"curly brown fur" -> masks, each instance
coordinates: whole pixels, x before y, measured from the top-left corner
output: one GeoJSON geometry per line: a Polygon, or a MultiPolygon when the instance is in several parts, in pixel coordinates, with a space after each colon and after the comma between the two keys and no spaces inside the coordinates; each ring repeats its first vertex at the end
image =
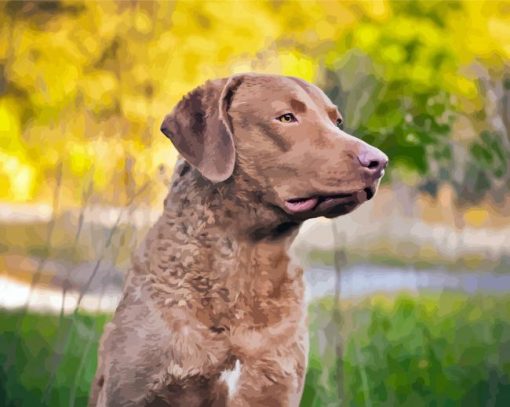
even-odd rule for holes
{"type": "Polygon", "coordinates": [[[164,121],[163,130],[183,156],[178,162],[162,215],[133,259],[133,265],[126,282],[122,299],[112,320],[105,329],[99,352],[99,364],[90,399],[90,406],[298,406],[303,388],[308,348],[303,271],[288,258],[287,251],[303,220],[318,216],[333,217],[350,212],[373,194],[382,174],[360,163],[367,151],[386,165],[387,159],[381,152],[334,127],[338,112],[319,89],[295,78],[249,74],[207,83],[189,94],[164,121]],[[290,200],[321,194],[349,196],[326,201],[318,198],[316,207],[307,211],[294,211],[290,200]],[[300,111],[300,125],[292,128],[272,120],[284,109],[300,111]]]}

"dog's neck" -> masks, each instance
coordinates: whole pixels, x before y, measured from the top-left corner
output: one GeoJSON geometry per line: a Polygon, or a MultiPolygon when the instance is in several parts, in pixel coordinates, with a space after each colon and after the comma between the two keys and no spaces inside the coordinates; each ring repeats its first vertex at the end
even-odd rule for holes
{"type": "Polygon", "coordinates": [[[204,178],[185,161],[181,160],[176,166],[169,194],[165,202],[165,213],[167,217],[172,217],[176,220],[183,218],[183,222],[189,227],[193,227],[189,235],[199,235],[204,227],[208,227],[209,231],[222,235],[227,235],[239,241],[246,241],[253,245],[259,242],[272,242],[275,246],[284,245],[289,241],[293,240],[301,223],[288,220],[284,212],[264,202],[262,195],[253,184],[257,182],[238,173],[227,181],[219,184],[213,184],[204,178]]]}
{"type": "Polygon", "coordinates": [[[247,293],[256,293],[255,298],[242,301],[261,301],[278,295],[282,285],[288,284],[293,277],[288,275],[289,258],[287,252],[298,230],[298,223],[285,222],[285,218],[255,200],[260,198],[236,184],[227,182],[220,185],[214,185],[205,180],[187,164],[181,162],[176,168],[170,192],[165,202],[164,214],[153,229],[146,258],[151,279],[172,297],[171,302],[194,300],[189,302],[212,301],[211,308],[219,309],[225,304],[234,302],[247,293]]]}

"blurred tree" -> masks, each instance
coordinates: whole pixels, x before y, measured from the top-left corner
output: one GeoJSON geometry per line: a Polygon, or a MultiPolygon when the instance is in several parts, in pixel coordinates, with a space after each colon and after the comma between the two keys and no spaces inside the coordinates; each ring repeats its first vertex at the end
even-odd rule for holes
{"type": "Polygon", "coordinates": [[[386,13],[370,17],[363,11],[356,24],[348,29],[326,50],[317,55],[323,62],[323,82],[331,98],[343,109],[348,129],[367,141],[380,147],[391,156],[393,175],[433,195],[441,183],[450,183],[455,189],[459,202],[469,203],[482,200],[487,192],[502,198],[503,191],[508,191],[507,163],[510,151],[508,147],[508,93],[505,88],[504,70],[510,55],[507,44],[510,39],[509,21],[504,20],[506,2],[420,1],[405,2],[396,1],[386,3],[386,13]]]}
{"type": "Polygon", "coordinates": [[[285,73],[319,81],[344,112],[349,130],[386,151],[391,156],[393,176],[433,193],[442,182],[453,184],[460,198],[481,199],[487,191],[500,198],[508,183],[508,61],[510,57],[509,3],[493,1],[338,1],[201,2],[197,1],[116,1],[94,2],[60,0],[54,1],[0,2],[0,104],[0,199],[16,200],[47,199],[53,186],[49,181],[59,161],[64,161],[64,200],[79,201],[82,185],[77,181],[93,170],[95,186],[105,201],[120,203],[141,185],[153,179],[161,164],[172,164],[177,154],[158,132],[159,122],[183,94],[206,79],[249,70],[285,73]]]}
{"type": "Polygon", "coordinates": [[[483,106],[475,115],[479,120],[477,132],[479,136],[468,145],[468,156],[463,164],[462,171],[458,171],[453,178],[453,183],[458,195],[465,203],[478,202],[488,193],[493,202],[502,205],[510,189],[510,170],[509,166],[510,150],[510,67],[501,75],[491,75],[485,66],[475,64],[478,73],[480,94],[484,101],[483,106]]]}
{"type": "Polygon", "coordinates": [[[0,26],[0,142],[0,199],[27,200],[51,196],[52,184],[44,181],[51,178],[58,161],[64,161],[65,182],[64,199],[79,201],[81,185],[73,181],[81,178],[93,169],[95,186],[104,200],[119,203],[135,185],[142,185],[151,179],[162,163],[172,165],[176,155],[167,140],[159,136],[159,121],[185,93],[207,79],[253,69],[277,71],[283,68],[286,72],[313,79],[314,66],[298,52],[286,50],[281,54],[271,48],[273,39],[301,30],[306,24],[306,1],[296,3],[300,11],[283,15],[274,14],[279,4],[247,2],[204,3],[199,1],[149,2],[135,0],[130,2],[118,1],[93,2],[77,1],[9,1],[0,4],[0,17],[5,23],[0,26]]]}
{"type": "Polygon", "coordinates": [[[335,46],[335,51],[341,58],[330,57],[325,66],[325,82],[331,97],[345,110],[347,125],[361,137],[385,150],[392,158],[392,166],[405,167],[406,171],[413,170],[421,174],[431,171],[430,163],[435,160],[448,159],[450,155],[449,136],[453,118],[452,103],[449,92],[452,87],[447,78],[457,69],[454,53],[445,39],[448,29],[446,22],[458,8],[457,3],[449,2],[436,3],[436,7],[431,7],[429,2],[390,2],[390,15],[383,20],[365,19],[340,39],[335,46]]]}

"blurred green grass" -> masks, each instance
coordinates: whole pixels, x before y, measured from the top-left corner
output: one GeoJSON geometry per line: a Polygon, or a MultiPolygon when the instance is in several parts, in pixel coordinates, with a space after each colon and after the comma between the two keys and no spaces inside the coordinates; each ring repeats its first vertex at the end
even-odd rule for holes
{"type": "Polygon", "coordinates": [[[3,368],[0,372],[0,406],[86,406],[90,384],[96,368],[96,356],[98,343],[103,327],[109,316],[105,315],[80,315],[62,317],[51,315],[27,314],[23,316],[21,312],[0,311],[0,364],[3,368]]]}
{"type": "MultiPolygon", "coordinates": [[[[444,293],[414,297],[404,294],[393,297],[376,296],[365,299],[358,304],[343,302],[340,308],[341,324],[333,323],[334,301],[329,297],[310,305],[311,342],[309,365],[302,406],[310,407],[339,405],[339,397],[343,398],[343,406],[510,406],[510,298],[506,296],[469,296],[462,294],[444,293]],[[339,348],[328,339],[333,336],[342,341],[342,363],[338,357],[339,348]],[[338,385],[338,374],[343,376],[342,385],[338,385]]],[[[20,312],[1,311],[0,316],[0,364],[4,367],[0,372],[0,406],[43,406],[86,405],[90,383],[96,367],[97,342],[108,316],[79,314],[65,317],[29,314],[20,320],[20,312]]]]}
{"type": "MultiPolygon", "coordinates": [[[[445,293],[415,297],[402,294],[393,299],[382,296],[369,299],[359,305],[341,310],[344,339],[342,373],[344,380],[339,393],[344,395],[343,405],[362,406],[510,406],[510,298],[506,296],[468,296],[464,294],[445,293]]],[[[312,304],[310,311],[311,319],[311,350],[303,406],[338,406],[338,387],[335,394],[335,373],[339,362],[330,349],[321,350],[320,337],[331,325],[331,311],[334,303],[329,299],[312,304]],[[329,360],[329,366],[324,365],[329,360]]]]}

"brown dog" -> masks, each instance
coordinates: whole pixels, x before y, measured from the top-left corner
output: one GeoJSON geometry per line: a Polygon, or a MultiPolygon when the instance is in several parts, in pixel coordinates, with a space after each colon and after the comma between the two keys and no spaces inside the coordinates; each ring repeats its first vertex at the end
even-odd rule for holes
{"type": "Polygon", "coordinates": [[[302,269],[290,263],[286,251],[304,220],[320,216],[332,218],[350,212],[374,194],[388,160],[381,151],[342,131],[340,113],[320,89],[297,78],[268,75],[247,74],[209,82],[189,93],[165,119],[161,128],[184,158],[177,163],[170,192],[165,202],[163,215],[149,233],[141,250],[134,258],[121,301],[112,322],[107,326],[101,343],[98,368],[90,401],[90,406],[138,406],[153,405],[182,406],[298,406],[302,392],[307,362],[308,341],[302,269]]]}

